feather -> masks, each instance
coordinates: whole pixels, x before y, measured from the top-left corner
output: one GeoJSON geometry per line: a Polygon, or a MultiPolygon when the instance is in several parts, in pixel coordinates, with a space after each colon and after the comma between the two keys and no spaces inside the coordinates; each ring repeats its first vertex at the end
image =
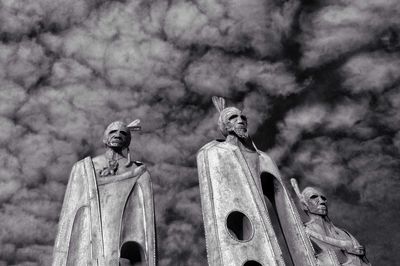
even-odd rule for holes
{"type": "Polygon", "coordinates": [[[296,179],[292,178],[291,179],[290,178],[291,184],[296,194],[300,201],[304,204],[305,202],[305,200],[302,194],[301,193],[296,179]]]}
{"type": "Polygon", "coordinates": [[[141,126],[139,126],[140,120],[141,119],[136,119],[133,121],[127,126],[129,130],[133,131],[137,131],[141,130],[141,126]]]}
{"type": "Polygon", "coordinates": [[[225,107],[225,101],[223,97],[213,96],[212,99],[214,105],[219,112],[221,112],[225,107]]]}

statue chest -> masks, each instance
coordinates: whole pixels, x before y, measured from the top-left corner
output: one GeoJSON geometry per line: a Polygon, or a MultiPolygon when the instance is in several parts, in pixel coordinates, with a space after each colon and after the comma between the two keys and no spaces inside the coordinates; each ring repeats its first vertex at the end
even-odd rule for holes
{"type": "Polygon", "coordinates": [[[96,157],[93,161],[95,171],[97,180],[98,179],[104,177],[112,176],[116,175],[120,175],[132,170],[134,170],[137,166],[136,164],[131,162],[132,163],[127,164],[127,159],[123,158],[121,158],[117,160],[113,160],[109,159],[104,156],[98,156],[100,157],[96,157]]]}
{"type": "Polygon", "coordinates": [[[101,219],[103,239],[105,254],[105,258],[118,258],[119,256],[120,236],[122,228],[122,222],[127,202],[136,182],[136,178],[130,178],[119,181],[106,183],[98,186],[99,198],[99,202],[101,214],[101,219]]]}

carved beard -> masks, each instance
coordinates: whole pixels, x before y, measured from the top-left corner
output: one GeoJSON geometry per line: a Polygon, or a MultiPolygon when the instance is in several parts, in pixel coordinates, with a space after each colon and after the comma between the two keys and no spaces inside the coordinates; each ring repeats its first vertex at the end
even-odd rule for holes
{"type": "Polygon", "coordinates": [[[239,138],[243,139],[247,139],[249,136],[246,128],[241,128],[235,127],[234,126],[233,131],[239,138]]]}

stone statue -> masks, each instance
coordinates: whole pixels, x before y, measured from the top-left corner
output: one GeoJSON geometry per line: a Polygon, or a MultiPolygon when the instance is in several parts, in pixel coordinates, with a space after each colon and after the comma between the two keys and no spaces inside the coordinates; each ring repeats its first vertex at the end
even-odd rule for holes
{"type": "Polygon", "coordinates": [[[225,107],[225,102],[223,98],[213,97],[213,102],[219,112],[218,127],[226,139],[212,141],[201,148],[197,156],[198,171],[209,266],[216,266],[286,265],[307,266],[316,265],[313,248],[304,228],[296,206],[288,189],[290,185],[282,178],[275,164],[267,154],[257,149],[250,137],[247,130],[247,118],[240,109],[233,107],[225,107]]]}
{"type": "Polygon", "coordinates": [[[131,160],[129,146],[131,139],[131,131],[140,129],[138,119],[128,125],[119,121],[111,123],[105,131],[103,141],[106,147],[106,153],[93,158],[88,157],[74,164],[69,180],[59,221],[58,234],[55,243],[53,262],[53,266],[62,266],[66,265],[75,266],[85,265],[102,266],[135,265],[156,265],[156,260],[155,226],[152,187],[149,174],[144,164],[140,162],[131,160]]]}
{"type": "Polygon", "coordinates": [[[368,261],[365,255],[365,250],[353,236],[348,232],[335,226],[328,217],[327,198],[321,191],[313,187],[306,187],[300,195],[296,179],[291,179],[293,186],[309,217],[309,221],[305,223],[306,231],[314,246],[319,265],[329,266],[338,265],[361,266],[371,265],[368,261]]]}

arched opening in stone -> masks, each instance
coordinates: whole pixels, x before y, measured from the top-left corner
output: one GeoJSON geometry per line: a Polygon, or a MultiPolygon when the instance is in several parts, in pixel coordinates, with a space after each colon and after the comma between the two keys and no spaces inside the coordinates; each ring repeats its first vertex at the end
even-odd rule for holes
{"type": "Polygon", "coordinates": [[[238,211],[233,211],[227,216],[226,223],[227,228],[231,236],[235,239],[241,241],[246,241],[250,240],[253,234],[253,228],[251,222],[247,216],[243,213],[238,211]]]}
{"type": "Polygon", "coordinates": [[[146,261],[144,252],[142,247],[137,243],[133,241],[129,241],[131,242],[126,242],[122,245],[121,249],[120,262],[120,266],[144,266],[146,265],[146,261]]]}
{"type": "Polygon", "coordinates": [[[248,261],[247,261],[242,265],[245,266],[262,266],[262,264],[256,261],[252,260],[248,261]]]}

